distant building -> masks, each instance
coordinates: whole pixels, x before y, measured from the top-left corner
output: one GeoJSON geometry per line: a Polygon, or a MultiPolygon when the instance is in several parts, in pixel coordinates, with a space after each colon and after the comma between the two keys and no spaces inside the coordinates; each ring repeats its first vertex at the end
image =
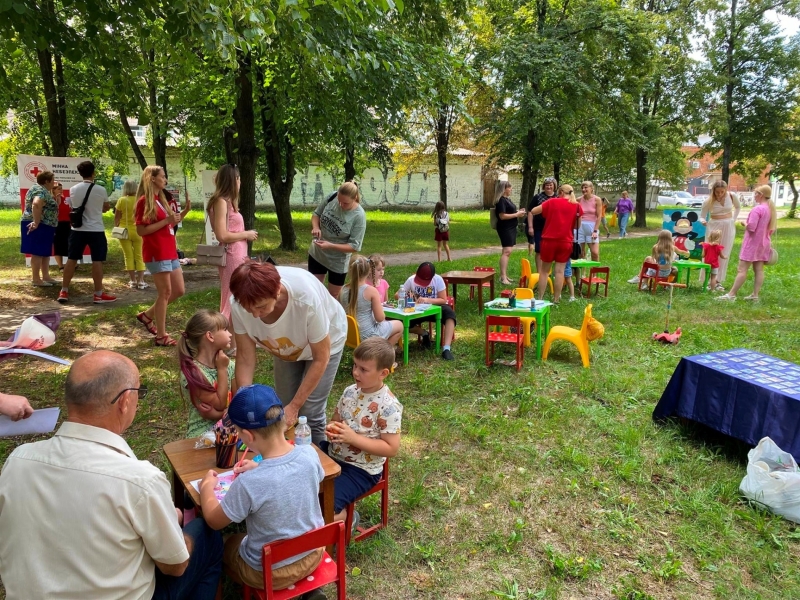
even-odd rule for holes
{"type": "MultiPolygon", "coordinates": [[[[697,155],[703,150],[703,146],[689,145],[683,145],[682,151],[686,157],[687,167],[687,191],[694,195],[701,195],[708,194],[714,183],[722,178],[722,152],[715,155],[708,153],[697,155]]],[[[759,176],[757,183],[751,187],[739,174],[731,172],[729,179],[729,190],[736,192],[749,192],[758,185],[771,183],[768,175],[769,167],[759,176]]]]}

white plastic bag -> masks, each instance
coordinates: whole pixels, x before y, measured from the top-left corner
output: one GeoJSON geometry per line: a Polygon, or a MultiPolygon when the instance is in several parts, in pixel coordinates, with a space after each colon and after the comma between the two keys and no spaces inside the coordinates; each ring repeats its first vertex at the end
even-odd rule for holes
{"type": "Polygon", "coordinates": [[[792,455],[781,450],[769,437],[765,437],[748,454],[747,474],[740,483],[740,491],[746,497],[767,507],[773,512],[796,523],[800,523],[800,471],[792,455]]]}

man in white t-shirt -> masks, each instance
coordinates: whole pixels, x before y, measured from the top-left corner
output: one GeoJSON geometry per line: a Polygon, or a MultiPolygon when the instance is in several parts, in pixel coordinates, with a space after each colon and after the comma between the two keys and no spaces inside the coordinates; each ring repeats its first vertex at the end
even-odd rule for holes
{"type": "MultiPolygon", "coordinates": [[[[447,287],[442,277],[436,274],[434,265],[429,262],[424,262],[418,268],[416,274],[408,278],[401,289],[404,293],[413,295],[415,302],[419,303],[441,305],[442,337],[442,358],[446,360],[454,360],[451,348],[456,322],[456,316],[454,311],[448,303],[447,287]]],[[[424,347],[431,348],[430,335],[422,328],[421,323],[436,319],[434,317],[424,317],[411,320],[409,332],[420,335],[424,347]]]]}
{"type": "Polygon", "coordinates": [[[85,247],[89,246],[92,262],[92,276],[94,284],[94,304],[114,302],[116,297],[105,292],[103,288],[103,264],[107,257],[107,243],[102,214],[111,209],[106,190],[102,185],[95,184],[95,165],[90,161],[83,161],[76,166],[84,181],[70,188],[70,194],[68,201],[74,210],[84,205],[82,225],[77,228],[73,226],[70,233],[68,252],[68,260],[64,268],[62,288],[57,299],[59,303],[67,303],[69,299],[69,286],[77,267],[78,261],[82,259],[85,247]]]}

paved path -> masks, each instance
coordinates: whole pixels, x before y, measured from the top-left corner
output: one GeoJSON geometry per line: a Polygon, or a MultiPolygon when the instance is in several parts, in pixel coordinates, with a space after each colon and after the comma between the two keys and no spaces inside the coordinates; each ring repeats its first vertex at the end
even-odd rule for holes
{"type": "MultiPolygon", "coordinates": [[[[90,294],[83,296],[73,294],[68,304],[61,305],[53,299],[22,299],[10,307],[0,307],[0,332],[12,332],[24,319],[33,314],[60,310],[64,320],[70,318],[121,306],[153,303],[155,296],[155,289],[151,281],[151,287],[144,291],[124,289],[115,293],[118,298],[117,302],[105,305],[94,305],[90,294]]],[[[183,269],[187,293],[218,287],[218,276],[216,267],[204,267],[190,266],[183,269]]],[[[383,255],[389,266],[416,265],[425,261],[436,261],[436,249],[428,251],[383,255]]],[[[452,260],[497,254],[501,252],[500,246],[450,250],[452,260]]],[[[655,231],[631,232],[628,236],[632,238],[655,236],[655,231]]],[[[90,281],[90,275],[87,269],[76,274],[74,281],[90,281]]],[[[526,250],[527,243],[516,245],[516,250],[526,250]]],[[[617,240],[613,237],[609,239],[600,239],[603,244],[617,240]]],[[[306,263],[291,265],[306,268],[306,263]]]]}

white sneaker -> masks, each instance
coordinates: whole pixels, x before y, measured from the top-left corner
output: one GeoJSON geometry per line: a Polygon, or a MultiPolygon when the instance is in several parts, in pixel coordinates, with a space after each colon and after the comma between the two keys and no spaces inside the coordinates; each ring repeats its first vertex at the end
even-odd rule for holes
{"type": "Polygon", "coordinates": [[[735,296],[730,296],[729,294],[725,294],[716,297],[715,300],[733,301],[737,300],[735,296]]]}
{"type": "Polygon", "coordinates": [[[640,279],[639,275],[636,276],[628,280],[628,283],[631,284],[636,284],[640,282],[640,279]]]}
{"type": "Polygon", "coordinates": [[[577,300],[576,299],[574,296],[572,296],[569,298],[569,302],[573,302],[577,300]]]}

